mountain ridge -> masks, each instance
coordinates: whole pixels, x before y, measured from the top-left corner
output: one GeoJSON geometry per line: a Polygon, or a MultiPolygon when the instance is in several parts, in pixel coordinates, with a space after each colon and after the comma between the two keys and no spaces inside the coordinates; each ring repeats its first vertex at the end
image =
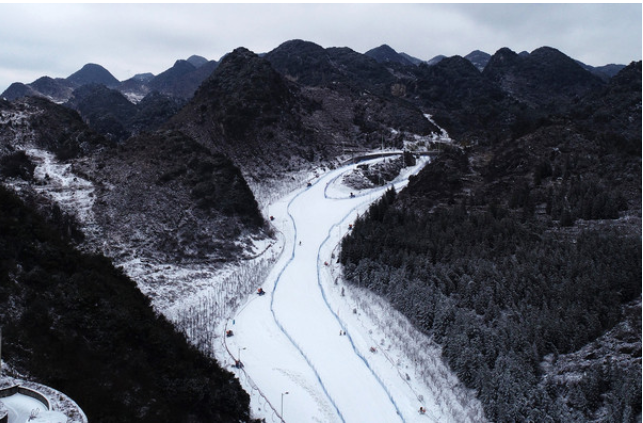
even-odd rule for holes
{"type": "MultiPolygon", "coordinates": [[[[455,55],[433,64],[384,62],[346,48],[326,48],[301,40],[292,40],[261,56],[241,46],[218,61],[196,65],[179,59],[163,84],[175,93],[143,92],[147,84],[129,81],[141,91],[135,101],[101,83],[72,88],[67,106],[36,96],[0,102],[0,177],[32,210],[40,210],[60,235],[77,248],[119,263],[140,264],[139,280],[149,301],[178,301],[204,289],[197,277],[174,280],[166,274],[178,267],[210,276],[256,254],[257,245],[270,245],[274,235],[260,211],[285,190],[302,189],[320,173],[337,167],[366,152],[404,151],[405,160],[430,151],[434,158],[399,194],[391,191],[355,224],[339,255],[346,276],[358,285],[373,282],[372,290],[386,296],[419,327],[439,339],[453,376],[478,394],[491,421],[538,420],[583,421],[640,416],[640,392],[633,382],[640,374],[640,339],[626,331],[629,320],[641,327],[632,298],[640,297],[641,171],[641,61],[631,63],[609,79],[600,78],[558,50],[548,47],[521,54],[504,47],[492,55],[483,70],[469,59],[455,55]],[[70,208],[61,193],[76,188],[84,197],[83,210],[70,208]],[[567,362],[575,356],[591,359],[582,347],[591,348],[596,358],[573,367],[567,362]],[[214,66],[189,98],[181,98],[203,75],[208,66],[214,66]]],[[[62,276],[52,281],[38,273],[52,263],[19,249],[2,256],[1,310],[15,317],[11,299],[20,298],[21,312],[39,319],[14,319],[15,333],[43,330],[37,323],[85,317],[86,309],[69,317],[47,301],[56,298],[56,288],[36,301],[24,301],[27,286],[75,288],[62,276]]],[[[35,355],[28,361],[19,358],[34,341],[22,338],[14,344],[11,365],[36,377],[65,381],[35,355]]],[[[144,397],[109,377],[109,361],[93,363],[105,380],[106,395],[121,405],[144,397]]],[[[73,87],[47,77],[36,85],[54,97],[73,87]]],[[[226,382],[221,388],[236,409],[247,408],[244,395],[226,382]]],[[[116,298],[97,288],[101,296],[86,304],[109,312],[116,298]]],[[[58,329],[77,341],[99,324],[89,317],[82,329],[58,329]]],[[[7,221],[29,228],[27,213],[11,212],[7,221]]],[[[148,381],[147,370],[128,369],[127,379],[148,381]]],[[[5,238],[0,232],[0,246],[7,249],[24,245],[5,238]]],[[[208,421],[208,411],[195,404],[196,421],[208,421]]],[[[101,409],[82,388],[74,381],[79,397],[101,409]]],[[[132,413],[150,413],[148,405],[137,402],[132,413]]],[[[62,305],[74,308],[72,293],[62,305]]],[[[196,381],[208,375],[196,369],[196,381]]],[[[58,246],[44,248],[55,256],[58,246]]],[[[365,169],[383,174],[376,165],[365,169]]],[[[130,354],[139,361],[143,350],[130,354]]],[[[76,352],[66,350],[69,363],[76,352]]],[[[35,90],[27,84],[14,89],[35,90]]],[[[375,176],[371,183],[387,184],[375,176]]]]}

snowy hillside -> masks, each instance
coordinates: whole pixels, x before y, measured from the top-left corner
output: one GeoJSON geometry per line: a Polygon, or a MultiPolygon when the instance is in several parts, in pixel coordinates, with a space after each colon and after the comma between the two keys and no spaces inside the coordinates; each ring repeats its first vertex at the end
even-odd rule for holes
{"type": "MultiPolygon", "coordinates": [[[[235,277],[233,272],[209,289],[176,304],[167,314],[199,345],[236,373],[251,397],[253,416],[270,421],[281,417],[287,421],[358,422],[430,421],[441,422],[484,421],[483,412],[473,395],[464,388],[441,362],[440,349],[385,303],[374,296],[344,285],[341,278],[341,269],[335,262],[338,242],[349,229],[350,223],[389,187],[353,193],[342,182],[342,177],[357,166],[349,165],[327,173],[267,207],[278,234],[279,244],[268,248],[252,272],[252,264],[246,262],[241,268],[245,277],[235,277]],[[234,301],[228,290],[238,291],[242,284],[246,292],[238,309],[227,306],[234,301]],[[277,261],[263,282],[259,276],[268,269],[260,263],[277,261]],[[274,256],[278,247],[283,248],[280,257],[274,256]],[[266,295],[258,295],[255,290],[260,287],[266,295]],[[242,367],[237,369],[235,361],[240,359],[242,367]],[[254,287],[248,286],[248,280],[254,281],[254,287]],[[227,319],[220,320],[227,309],[227,319]],[[231,336],[223,336],[229,329],[231,336]]],[[[390,186],[400,190],[406,183],[409,173],[418,171],[425,162],[409,169],[390,186]]]]}
{"type": "MultiPolygon", "coordinates": [[[[254,411],[264,417],[281,414],[283,393],[283,418],[288,421],[314,421],[377,422],[412,421],[459,422],[483,420],[481,408],[440,362],[439,350],[388,307],[361,292],[349,290],[341,281],[341,271],[334,262],[335,248],[353,220],[384,192],[385,187],[352,196],[341,184],[341,176],[353,167],[349,166],[329,173],[308,186],[272,206],[276,226],[286,239],[284,253],[262,287],[267,295],[252,297],[225,326],[235,334],[225,340],[225,346],[230,355],[221,359],[241,358],[242,366],[240,377],[250,387],[256,387],[265,397],[252,396],[254,411]],[[426,408],[426,414],[419,414],[420,407],[426,408]],[[423,363],[418,369],[416,361],[423,363]]],[[[404,178],[394,185],[397,190],[405,184],[404,178]]]]}
{"type": "MultiPolygon", "coordinates": [[[[172,320],[195,345],[237,374],[243,386],[251,395],[253,417],[270,419],[279,418],[292,421],[355,422],[431,421],[440,422],[484,421],[483,411],[473,394],[464,388],[442,363],[440,348],[382,300],[368,292],[344,285],[340,266],[336,263],[337,245],[353,220],[389,188],[401,189],[425,163],[420,159],[415,167],[405,169],[400,177],[387,186],[353,193],[342,183],[345,175],[355,171],[358,165],[348,165],[331,171],[317,170],[311,177],[299,179],[299,188],[279,199],[276,191],[265,194],[265,211],[277,233],[274,240],[256,242],[255,256],[215,269],[206,263],[185,265],[150,261],[143,257],[118,263],[152,300],[155,308],[172,320]],[[259,286],[267,293],[262,296],[255,294],[259,286]],[[235,359],[243,363],[242,369],[235,367],[235,359]],[[234,335],[226,338],[226,330],[234,335]]],[[[76,215],[87,229],[93,226],[91,207],[94,197],[92,184],[73,173],[69,165],[58,164],[51,154],[39,149],[26,149],[36,166],[34,173],[37,189],[76,215]]]]}

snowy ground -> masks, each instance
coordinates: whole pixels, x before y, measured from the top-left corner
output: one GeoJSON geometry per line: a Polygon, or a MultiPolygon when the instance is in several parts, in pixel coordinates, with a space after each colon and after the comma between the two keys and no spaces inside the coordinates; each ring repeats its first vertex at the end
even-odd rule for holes
{"type": "Polygon", "coordinates": [[[7,397],[0,398],[0,402],[2,402],[9,411],[8,418],[8,423],[24,423],[28,422],[35,423],[63,423],[67,422],[67,416],[58,411],[52,411],[48,410],[45,404],[29,396],[18,393],[7,397]]]}
{"type": "MultiPolygon", "coordinates": [[[[273,215],[277,238],[270,243],[256,244],[257,257],[216,270],[207,266],[178,266],[172,263],[152,263],[142,257],[135,263],[119,263],[145,293],[159,292],[152,300],[155,307],[177,325],[195,345],[237,374],[242,385],[250,393],[252,416],[271,422],[284,421],[301,422],[484,422],[482,409],[475,396],[464,388],[442,363],[439,346],[417,331],[384,301],[368,292],[345,285],[336,259],[338,243],[356,217],[381,196],[387,187],[358,192],[351,198],[349,188],[341,184],[342,176],[354,170],[355,164],[332,170],[318,169],[315,175],[305,178],[298,189],[280,199],[277,191],[264,194],[266,216],[273,215]],[[267,292],[263,297],[254,293],[259,285],[267,292]],[[239,357],[243,364],[242,370],[232,366],[239,357]],[[233,330],[234,337],[224,336],[226,330],[233,330]],[[421,406],[427,410],[424,414],[418,413],[421,406]]],[[[76,176],[68,165],[56,163],[52,155],[37,149],[26,149],[36,164],[35,179],[44,182],[36,188],[56,200],[64,210],[74,211],[86,228],[93,226],[92,207],[94,195],[92,184],[76,176]]],[[[424,161],[393,183],[398,191],[407,183],[409,172],[418,172],[424,161]]]]}
{"type": "Polygon", "coordinates": [[[85,227],[93,223],[93,214],[92,209],[94,201],[94,188],[92,183],[74,174],[71,169],[72,165],[58,162],[54,154],[42,149],[32,148],[26,148],[26,152],[31,160],[36,166],[34,173],[34,179],[40,183],[33,186],[37,191],[48,196],[58,204],[64,210],[69,213],[74,214],[85,227]]]}
{"type": "MultiPolygon", "coordinates": [[[[442,365],[439,348],[417,332],[385,303],[344,285],[334,256],[338,242],[358,215],[366,210],[371,202],[379,198],[387,187],[363,192],[351,197],[348,189],[340,184],[341,176],[354,167],[348,166],[328,173],[306,187],[271,205],[271,214],[275,216],[274,225],[284,236],[284,251],[262,286],[267,295],[253,294],[231,319],[226,322],[225,330],[233,330],[233,336],[220,338],[223,342],[216,356],[221,362],[231,364],[240,357],[243,369],[232,368],[251,395],[253,416],[271,421],[320,422],[450,422],[482,421],[483,415],[479,404],[442,365]],[[421,406],[427,410],[425,414],[418,413],[421,406]]],[[[397,190],[407,183],[406,175],[395,184],[397,190]]]]}
{"type": "MultiPolygon", "coordinates": [[[[274,192],[267,197],[265,214],[275,216],[276,240],[256,244],[257,257],[216,270],[206,265],[177,266],[171,263],[153,263],[142,257],[137,262],[119,263],[144,292],[160,294],[151,296],[155,307],[177,325],[195,345],[235,372],[250,395],[252,416],[269,421],[322,422],[453,422],[484,421],[481,406],[442,363],[439,347],[415,329],[386,303],[372,294],[344,285],[336,259],[338,243],[358,214],[364,212],[388,187],[359,192],[351,199],[350,189],[341,184],[343,175],[354,170],[355,164],[332,170],[319,169],[313,176],[301,179],[300,188],[279,200],[274,192]],[[261,297],[253,293],[260,285],[268,293],[261,297]],[[243,370],[233,367],[234,360],[240,358],[244,365],[243,370]],[[234,337],[224,337],[225,329],[233,330],[234,337]],[[427,410],[423,415],[418,412],[421,406],[427,410]]],[[[74,208],[84,225],[92,227],[93,188],[91,184],[74,175],[68,165],[60,164],[43,151],[33,149],[28,152],[37,164],[36,179],[48,183],[37,186],[71,212],[74,208]]],[[[407,183],[408,173],[421,169],[421,163],[394,183],[398,191],[407,183]]]]}

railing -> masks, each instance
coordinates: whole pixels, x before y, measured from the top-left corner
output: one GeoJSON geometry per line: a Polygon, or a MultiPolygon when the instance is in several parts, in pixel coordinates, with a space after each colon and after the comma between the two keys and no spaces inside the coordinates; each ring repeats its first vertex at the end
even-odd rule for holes
{"type": "Polygon", "coordinates": [[[15,385],[10,387],[0,390],[0,398],[3,398],[17,394],[22,394],[28,396],[37,400],[43,403],[47,410],[51,410],[51,405],[47,397],[40,393],[34,390],[23,387],[18,385],[15,385]]]}

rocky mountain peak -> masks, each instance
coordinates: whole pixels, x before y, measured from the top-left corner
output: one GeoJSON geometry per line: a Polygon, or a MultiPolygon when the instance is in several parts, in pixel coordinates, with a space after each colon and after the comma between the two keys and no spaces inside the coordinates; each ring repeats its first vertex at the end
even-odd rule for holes
{"type": "Polygon", "coordinates": [[[492,56],[484,70],[483,75],[498,84],[505,91],[517,100],[529,104],[553,104],[562,101],[566,102],[578,96],[582,96],[603,84],[601,80],[583,68],[571,58],[551,47],[542,47],[533,51],[528,55],[519,55],[507,48],[500,49],[492,56]],[[538,86],[539,90],[533,90],[532,86],[538,86]]]}
{"type": "Polygon", "coordinates": [[[192,55],[187,59],[187,63],[188,62],[197,68],[198,68],[207,63],[208,61],[207,59],[201,56],[196,55],[192,55]]]}
{"type": "Polygon", "coordinates": [[[279,119],[289,107],[285,104],[290,101],[289,89],[282,76],[273,69],[269,62],[246,48],[240,47],[224,57],[218,66],[196,92],[191,103],[199,106],[200,114],[207,113],[211,119],[220,121],[225,135],[234,138],[241,137],[253,127],[279,119]]]}
{"type": "Polygon", "coordinates": [[[155,76],[151,73],[141,73],[133,76],[131,79],[142,82],[147,82],[151,81],[154,77],[155,76]]]}
{"type": "Polygon", "coordinates": [[[520,58],[520,56],[509,48],[503,47],[491,56],[485,69],[486,74],[492,73],[495,69],[504,67],[509,66],[513,66],[520,58]]]}
{"type": "Polygon", "coordinates": [[[103,67],[99,65],[90,63],[85,65],[78,71],[66,78],[70,82],[77,85],[82,85],[92,83],[102,84],[106,86],[111,87],[118,85],[119,81],[108,71],[103,67]]]}
{"type": "Polygon", "coordinates": [[[27,96],[33,96],[35,92],[29,85],[19,82],[15,82],[10,85],[2,94],[2,98],[9,100],[13,100],[27,96]]]}
{"type": "Polygon", "coordinates": [[[407,66],[413,65],[413,63],[398,53],[392,48],[385,44],[370,50],[363,54],[373,58],[379,63],[398,63],[407,66]]]}
{"type": "Polygon", "coordinates": [[[444,55],[438,55],[436,56],[435,56],[426,62],[426,64],[430,66],[434,65],[438,63],[442,60],[446,58],[446,56],[444,55]]]}
{"type": "Polygon", "coordinates": [[[483,71],[485,67],[489,61],[492,56],[487,53],[479,50],[475,50],[463,57],[470,61],[479,71],[483,71]]]}
{"type": "Polygon", "coordinates": [[[469,60],[459,55],[449,57],[445,58],[435,65],[440,68],[455,70],[461,75],[477,75],[476,68],[473,63],[469,60]]]}

